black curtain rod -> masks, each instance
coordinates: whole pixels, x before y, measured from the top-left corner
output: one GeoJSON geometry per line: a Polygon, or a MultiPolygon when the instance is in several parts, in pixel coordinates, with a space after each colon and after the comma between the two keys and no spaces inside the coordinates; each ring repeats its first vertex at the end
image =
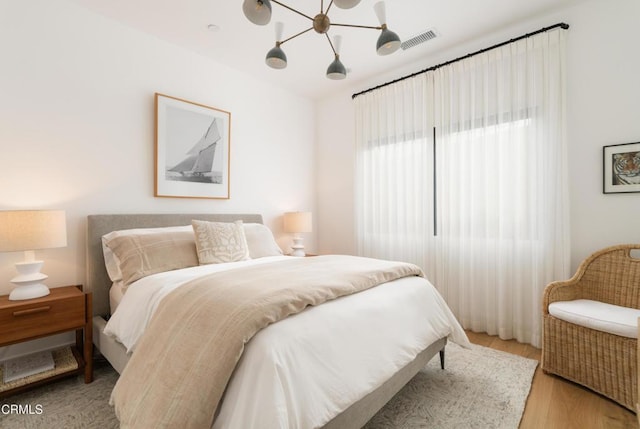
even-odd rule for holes
{"type": "Polygon", "coordinates": [[[497,44],[463,56],[425,69],[380,85],[365,90],[352,95],[352,99],[354,99],[358,96],[378,89],[416,76],[451,64],[468,58],[511,43],[560,27],[565,30],[569,29],[569,25],[562,22],[541,29],[497,44]]]}

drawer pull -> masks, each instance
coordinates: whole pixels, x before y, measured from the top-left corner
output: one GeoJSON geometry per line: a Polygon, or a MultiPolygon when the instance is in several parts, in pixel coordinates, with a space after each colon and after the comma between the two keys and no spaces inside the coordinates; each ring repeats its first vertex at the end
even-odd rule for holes
{"type": "Polygon", "coordinates": [[[24,316],[37,313],[46,312],[50,310],[52,308],[49,306],[42,306],[44,307],[39,307],[25,310],[15,311],[13,312],[13,316],[16,317],[20,316],[24,316]]]}

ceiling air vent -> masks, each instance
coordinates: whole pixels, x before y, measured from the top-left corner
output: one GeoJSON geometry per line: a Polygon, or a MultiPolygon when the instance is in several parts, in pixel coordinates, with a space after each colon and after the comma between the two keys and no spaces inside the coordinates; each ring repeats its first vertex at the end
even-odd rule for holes
{"type": "Polygon", "coordinates": [[[409,39],[402,42],[400,47],[404,50],[411,48],[428,41],[437,37],[437,33],[433,30],[427,30],[409,39]]]}

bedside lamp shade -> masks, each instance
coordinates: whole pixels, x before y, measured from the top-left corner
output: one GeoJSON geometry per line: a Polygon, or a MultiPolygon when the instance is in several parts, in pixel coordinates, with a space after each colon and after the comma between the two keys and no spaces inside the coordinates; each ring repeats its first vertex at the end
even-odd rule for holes
{"type": "Polygon", "coordinates": [[[305,256],[304,247],[302,243],[302,238],[301,233],[312,232],[312,214],[309,212],[289,212],[284,214],[284,232],[294,233],[293,240],[294,244],[292,246],[293,250],[291,254],[293,256],[305,256]]]}
{"type": "Polygon", "coordinates": [[[285,232],[296,233],[312,232],[312,214],[309,212],[290,212],[284,214],[284,228],[285,232]]]}
{"type": "Polygon", "coordinates": [[[22,210],[18,211],[0,211],[0,252],[8,252],[25,251],[25,262],[15,263],[19,275],[11,280],[17,286],[11,293],[8,299],[13,300],[30,299],[48,295],[50,290],[41,281],[49,277],[39,272],[44,262],[35,260],[34,250],[63,247],[67,246],[66,223],[65,212],[60,210],[22,210]]]}

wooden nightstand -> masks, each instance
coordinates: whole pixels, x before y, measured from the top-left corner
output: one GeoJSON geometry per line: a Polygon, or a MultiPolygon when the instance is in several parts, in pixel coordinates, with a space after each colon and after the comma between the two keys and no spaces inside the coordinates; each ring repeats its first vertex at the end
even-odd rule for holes
{"type": "Polygon", "coordinates": [[[90,383],[93,379],[92,350],[92,294],[83,292],[81,286],[66,286],[68,287],[51,288],[49,295],[40,298],[18,301],[9,301],[8,296],[0,296],[0,347],[74,330],[76,331],[76,346],[71,348],[78,365],[71,370],[46,377],[28,384],[5,390],[0,392],[0,397],[19,392],[30,387],[71,375],[84,373],[85,383],[90,383]]]}

